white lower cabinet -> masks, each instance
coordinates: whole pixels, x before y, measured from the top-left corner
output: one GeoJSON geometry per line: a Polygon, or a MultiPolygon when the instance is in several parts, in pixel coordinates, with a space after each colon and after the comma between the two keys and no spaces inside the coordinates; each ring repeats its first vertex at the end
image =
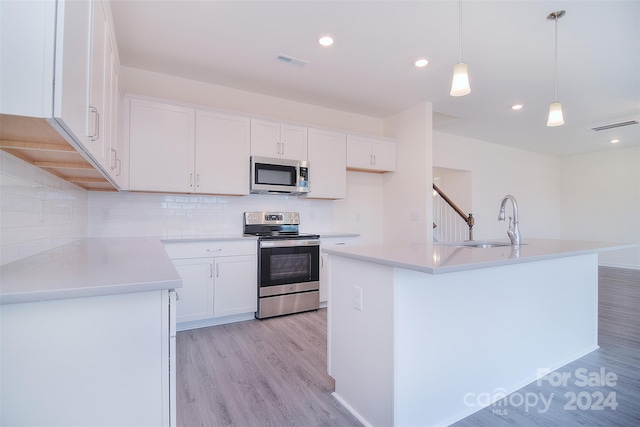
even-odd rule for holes
{"type": "Polygon", "coordinates": [[[320,272],[320,286],[319,293],[320,303],[326,305],[328,300],[329,278],[329,255],[322,253],[322,248],[353,246],[357,246],[359,237],[350,235],[351,236],[335,237],[321,237],[320,241],[321,247],[320,272]]]}
{"type": "Polygon", "coordinates": [[[0,320],[2,327],[2,345],[0,349],[0,425],[85,426],[93,425],[132,426],[175,426],[175,319],[170,316],[172,293],[169,289],[111,295],[2,305],[0,320]]]}
{"type": "Polygon", "coordinates": [[[191,243],[166,243],[165,248],[183,281],[183,286],[178,292],[177,315],[178,328],[181,330],[207,326],[238,320],[232,316],[253,317],[257,307],[257,245],[255,240],[214,241],[191,243]]]}
{"type": "Polygon", "coordinates": [[[254,312],[257,310],[257,268],[255,255],[244,255],[246,256],[220,257],[215,258],[214,267],[215,272],[214,277],[214,296],[213,313],[214,317],[219,317],[254,312]]]}
{"type": "Polygon", "coordinates": [[[173,260],[173,263],[183,281],[183,287],[177,291],[179,299],[176,314],[178,323],[190,321],[196,321],[213,317],[213,259],[207,258],[194,258],[192,259],[181,259],[173,260]]]}

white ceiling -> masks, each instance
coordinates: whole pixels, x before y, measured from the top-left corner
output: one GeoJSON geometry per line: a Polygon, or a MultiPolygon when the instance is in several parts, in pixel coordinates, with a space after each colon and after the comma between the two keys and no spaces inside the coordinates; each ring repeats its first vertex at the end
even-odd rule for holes
{"type": "Polygon", "coordinates": [[[435,130],[555,155],[566,155],[640,144],[640,124],[596,133],[589,128],[630,120],[640,120],[640,1],[570,1],[488,1],[466,0],[462,3],[463,23],[463,61],[468,63],[472,93],[464,97],[449,97],[453,65],[458,62],[458,4],[457,0],[425,1],[312,1],[308,0],[262,1],[111,0],[121,65],[139,68],[374,117],[383,118],[424,101],[433,102],[435,130]],[[559,22],[558,100],[564,105],[565,126],[546,127],[547,106],[554,100],[554,22],[546,19],[549,13],[562,9],[567,13],[559,22]],[[275,59],[281,53],[309,62],[303,67],[284,64],[275,59]],[[326,49],[317,43],[318,36],[331,33],[336,42],[326,49]],[[430,64],[422,70],[412,66],[417,57],[426,57],[430,64]],[[525,108],[515,113],[510,106],[521,102],[525,108]],[[614,146],[608,141],[615,137],[622,141],[614,146]]]}

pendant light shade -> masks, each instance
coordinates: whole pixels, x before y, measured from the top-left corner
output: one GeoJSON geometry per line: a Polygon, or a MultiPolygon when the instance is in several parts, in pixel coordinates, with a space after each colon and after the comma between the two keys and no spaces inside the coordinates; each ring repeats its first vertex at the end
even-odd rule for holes
{"type": "Polygon", "coordinates": [[[451,89],[450,94],[452,96],[463,96],[469,94],[471,91],[470,87],[469,82],[468,72],[466,63],[460,62],[454,66],[453,76],[451,89]]]}
{"type": "Polygon", "coordinates": [[[551,127],[563,125],[564,123],[562,108],[561,103],[556,101],[550,104],[549,111],[547,126],[551,127]]]}
{"type": "Polygon", "coordinates": [[[563,10],[553,12],[547,16],[547,20],[555,20],[555,53],[554,60],[555,58],[554,69],[554,102],[550,104],[547,126],[551,127],[563,125],[564,123],[562,108],[561,103],[557,101],[557,90],[558,58],[558,19],[564,16],[566,12],[563,10]]]}
{"type": "Polygon", "coordinates": [[[459,62],[454,67],[450,96],[463,96],[468,94],[471,92],[469,80],[467,64],[462,61],[462,19],[461,0],[459,0],[459,62]]]}

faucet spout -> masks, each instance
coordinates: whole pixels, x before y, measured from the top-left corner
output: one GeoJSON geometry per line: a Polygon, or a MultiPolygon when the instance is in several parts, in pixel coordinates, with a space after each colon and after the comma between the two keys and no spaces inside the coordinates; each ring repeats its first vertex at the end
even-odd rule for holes
{"type": "Polygon", "coordinates": [[[507,201],[511,201],[513,212],[513,217],[510,217],[509,226],[507,233],[510,240],[512,246],[520,246],[521,242],[521,239],[519,227],[518,207],[516,199],[511,195],[506,195],[502,200],[498,217],[499,221],[505,221],[505,210],[507,201]]]}

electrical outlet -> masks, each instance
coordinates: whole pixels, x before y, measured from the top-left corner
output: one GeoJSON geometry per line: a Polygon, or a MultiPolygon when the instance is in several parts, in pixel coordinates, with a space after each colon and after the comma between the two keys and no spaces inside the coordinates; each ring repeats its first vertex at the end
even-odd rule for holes
{"type": "Polygon", "coordinates": [[[353,289],[353,308],[357,310],[361,311],[363,310],[362,299],[362,288],[360,287],[354,286],[353,289]]]}

